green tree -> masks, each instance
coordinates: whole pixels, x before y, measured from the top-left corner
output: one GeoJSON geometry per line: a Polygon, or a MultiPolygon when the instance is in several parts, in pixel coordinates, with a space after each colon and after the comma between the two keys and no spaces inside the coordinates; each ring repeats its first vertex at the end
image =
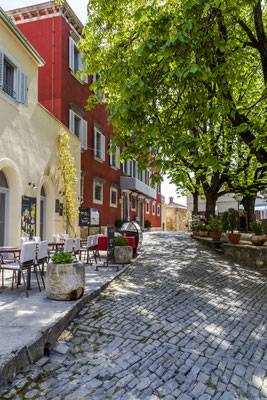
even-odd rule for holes
{"type": "Polygon", "coordinates": [[[75,234],[75,230],[72,224],[75,218],[79,213],[79,205],[75,195],[74,189],[74,185],[77,180],[77,172],[75,166],[75,161],[71,154],[69,142],[70,140],[68,133],[62,128],[58,131],[58,138],[57,142],[58,146],[58,168],[60,172],[63,184],[64,197],[63,208],[63,213],[66,233],[70,233],[70,229],[75,234]]]}

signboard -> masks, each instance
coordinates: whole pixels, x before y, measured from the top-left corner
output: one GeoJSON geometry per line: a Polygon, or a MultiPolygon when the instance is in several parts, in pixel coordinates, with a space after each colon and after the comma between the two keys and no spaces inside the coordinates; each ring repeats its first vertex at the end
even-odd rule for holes
{"type": "Polygon", "coordinates": [[[115,230],[115,226],[113,225],[108,225],[107,230],[107,262],[113,262],[114,260],[114,240],[115,234],[114,236],[115,230]]]}
{"type": "Polygon", "coordinates": [[[86,207],[80,207],[79,210],[79,226],[90,226],[90,208],[86,207]]]}
{"type": "Polygon", "coordinates": [[[101,225],[101,210],[93,208],[90,208],[90,226],[95,227],[100,227],[101,225]]]}
{"type": "Polygon", "coordinates": [[[22,236],[31,238],[36,235],[36,198],[26,196],[22,196],[22,204],[21,225],[21,234],[22,236]]]}

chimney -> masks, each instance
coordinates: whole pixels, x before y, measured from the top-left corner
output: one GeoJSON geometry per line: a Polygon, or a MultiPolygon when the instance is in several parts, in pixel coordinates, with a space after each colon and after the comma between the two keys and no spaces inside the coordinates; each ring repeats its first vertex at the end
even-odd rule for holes
{"type": "Polygon", "coordinates": [[[170,197],[169,200],[169,204],[173,203],[173,197],[170,197]]]}

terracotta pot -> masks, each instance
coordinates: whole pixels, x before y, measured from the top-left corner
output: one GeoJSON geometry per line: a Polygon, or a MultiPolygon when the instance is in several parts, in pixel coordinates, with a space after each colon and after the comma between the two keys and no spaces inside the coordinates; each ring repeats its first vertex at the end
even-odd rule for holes
{"type": "Polygon", "coordinates": [[[229,243],[234,244],[238,244],[240,242],[241,234],[237,233],[228,233],[228,239],[229,243]]]}
{"type": "Polygon", "coordinates": [[[251,241],[254,246],[261,246],[265,243],[266,239],[266,235],[252,235],[250,238],[251,241]]]}
{"type": "Polygon", "coordinates": [[[208,231],[199,231],[199,236],[204,237],[208,236],[208,231]]]}
{"type": "Polygon", "coordinates": [[[212,232],[210,233],[212,240],[220,240],[222,235],[222,232],[212,232]]]}

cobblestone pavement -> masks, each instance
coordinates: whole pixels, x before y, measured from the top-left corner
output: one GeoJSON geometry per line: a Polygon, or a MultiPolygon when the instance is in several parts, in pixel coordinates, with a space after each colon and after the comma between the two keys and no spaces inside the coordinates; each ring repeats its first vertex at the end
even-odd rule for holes
{"type": "Polygon", "coordinates": [[[86,399],[125,399],[204,400],[267,399],[267,385],[266,368],[267,364],[265,328],[266,306],[266,277],[251,269],[241,267],[214,253],[182,234],[151,233],[146,235],[144,251],[138,260],[98,298],[88,303],[82,311],[66,330],[52,350],[49,358],[45,357],[34,365],[30,366],[19,375],[10,387],[0,394],[1,399],[75,400],[86,399]]]}

